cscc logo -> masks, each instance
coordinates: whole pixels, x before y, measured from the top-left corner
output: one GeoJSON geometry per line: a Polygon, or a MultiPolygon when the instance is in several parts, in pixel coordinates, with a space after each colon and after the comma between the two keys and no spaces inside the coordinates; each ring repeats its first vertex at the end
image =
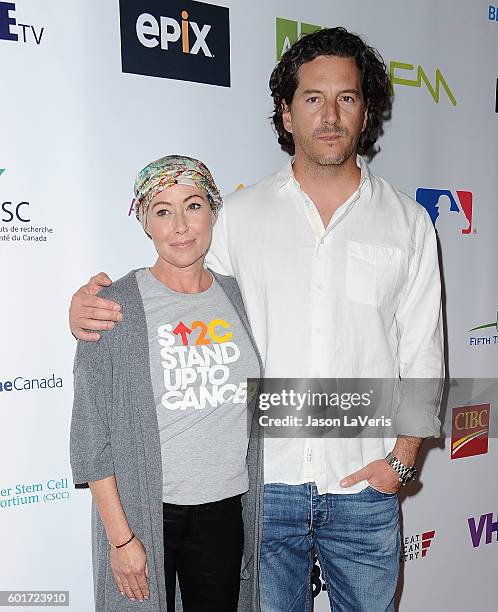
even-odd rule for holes
{"type": "MultiPolygon", "coordinates": [[[[31,205],[26,201],[17,202],[5,201],[1,203],[0,221],[4,223],[9,223],[15,220],[24,223],[28,223],[32,220],[29,217],[29,211],[25,209],[31,205]]],[[[6,169],[0,169],[0,177],[4,173],[6,169]]]]}

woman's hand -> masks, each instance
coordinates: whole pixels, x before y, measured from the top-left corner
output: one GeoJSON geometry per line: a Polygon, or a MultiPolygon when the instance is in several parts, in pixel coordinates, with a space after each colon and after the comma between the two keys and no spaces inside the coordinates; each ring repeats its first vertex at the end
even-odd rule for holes
{"type": "Polygon", "coordinates": [[[135,536],[132,541],[120,548],[111,548],[110,555],[110,561],[112,572],[120,592],[131,600],[143,601],[149,598],[147,557],[145,549],[141,541],[135,536]]]}
{"type": "MultiPolygon", "coordinates": [[[[149,598],[147,557],[145,548],[139,538],[135,535],[128,543],[119,548],[111,547],[109,560],[112,572],[120,592],[134,601],[142,601],[149,598]]],[[[113,474],[103,479],[89,482],[90,489],[106,532],[107,539],[117,545],[126,541],[131,534],[131,529],[126,517],[119,495],[115,475],[113,474]]]]}

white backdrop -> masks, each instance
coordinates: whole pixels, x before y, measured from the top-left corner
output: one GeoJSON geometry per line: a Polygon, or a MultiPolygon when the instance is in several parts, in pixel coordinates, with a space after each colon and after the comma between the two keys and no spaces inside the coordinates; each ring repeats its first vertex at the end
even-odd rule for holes
{"type": "MultiPolygon", "coordinates": [[[[256,2],[222,1],[230,9],[231,87],[124,73],[121,64],[121,32],[118,0],[14,0],[0,3],[0,135],[0,243],[2,272],[0,386],[0,590],[69,590],[71,610],[79,612],[92,610],[89,507],[89,492],[72,488],[68,452],[74,342],[67,328],[67,309],[71,294],[90,275],[102,269],[116,279],[130,269],[154,262],[153,247],[129,211],[135,172],[151,160],[168,153],[188,154],[206,161],[224,194],[276,170],[284,161],[270,125],[271,102],[267,82],[275,61],[277,18],[324,26],[341,25],[366,37],[394,67],[395,110],[372,168],[414,198],[418,188],[450,191],[459,210],[451,210],[448,195],[441,194],[436,225],[440,239],[445,283],[449,366],[451,376],[496,377],[498,350],[496,263],[498,215],[498,120],[496,96],[498,40],[498,3],[480,0],[399,1],[271,0],[256,2]],[[469,224],[456,191],[472,192],[472,232],[461,234],[469,224]]],[[[424,452],[422,477],[402,504],[407,559],[403,566],[400,611],[495,610],[498,557],[498,483],[496,476],[497,444],[490,437],[488,453],[451,460],[451,418],[448,437],[424,452]],[[435,531],[426,555],[416,554],[423,533],[435,531]],[[468,518],[478,531],[473,546],[468,518]]],[[[178,20],[184,5],[195,22],[196,3],[163,1],[164,13],[178,20]]],[[[496,411],[496,397],[469,396],[464,403],[488,404],[496,411]]],[[[158,0],[126,0],[153,14],[158,0]]],[[[180,41],[158,51],[166,63],[177,52],[180,41]]],[[[316,611],[329,610],[325,593],[316,598],[316,611]]],[[[214,21],[205,43],[214,45],[219,34],[214,21]]],[[[196,39],[191,28],[190,50],[196,39]]]]}

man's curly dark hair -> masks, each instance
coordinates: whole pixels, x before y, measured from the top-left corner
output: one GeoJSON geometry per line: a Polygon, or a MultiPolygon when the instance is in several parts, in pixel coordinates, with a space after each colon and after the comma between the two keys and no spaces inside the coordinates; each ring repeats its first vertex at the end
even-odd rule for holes
{"type": "Polygon", "coordinates": [[[367,126],[361,135],[358,145],[358,153],[372,159],[379,150],[374,145],[383,133],[383,123],[391,118],[392,96],[389,78],[384,61],[377,50],[369,46],[357,35],[349,32],[343,26],[318,30],[302,37],[284,53],[281,59],[271,74],[269,84],[274,104],[273,123],[282,149],[290,155],[294,155],[295,148],[292,134],[285,130],[283,122],[283,102],[290,106],[298,85],[298,71],[301,65],[320,56],[350,57],[354,59],[360,71],[362,93],[368,112],[367,126]]]}

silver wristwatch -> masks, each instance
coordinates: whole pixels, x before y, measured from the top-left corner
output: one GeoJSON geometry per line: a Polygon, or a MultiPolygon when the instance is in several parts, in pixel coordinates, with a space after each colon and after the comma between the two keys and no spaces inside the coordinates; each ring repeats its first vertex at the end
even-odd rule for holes
{"type": "Polygon", "coordinates": [[[399,481],[403,486],[415,479],[418,471],[414,466],[408,467],[401,463],[401,461],[390,451],[386,457],[387,463],[398,473],[399,477],[399,481]]]}

